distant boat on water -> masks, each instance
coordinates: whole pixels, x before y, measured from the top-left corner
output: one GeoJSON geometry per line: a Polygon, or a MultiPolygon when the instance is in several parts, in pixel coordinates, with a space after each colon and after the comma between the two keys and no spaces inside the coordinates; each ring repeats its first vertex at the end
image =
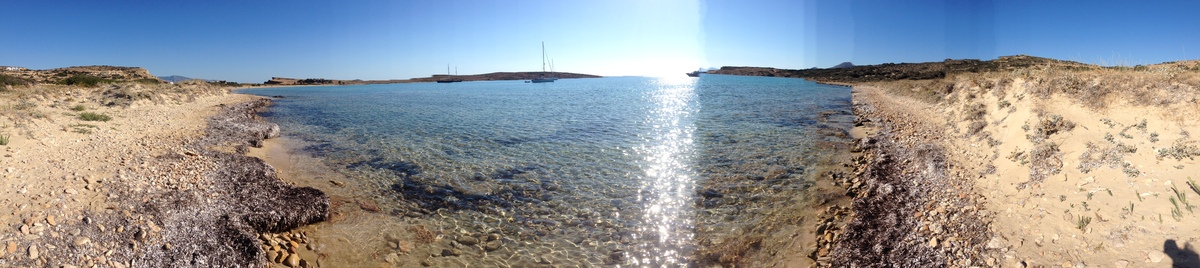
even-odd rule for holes
{"type": "MultiPolygon", "coordinates": [[[[543,62],[543,71],[539,78],[532,79],[528,82],[536,83],[540,83],[553,82],[559,79],[553,76],[553,73],[550,77],[546,75],[546,56],[544,42],[542,42],[543,62]]],[[[553,69],[550,71],[553,72],[553,69]]]]}
{"type": "MultiPolygon", "coordinates": [[[[435,81],[438,83],[449,83],[462,82],[464,81],[460,78],[447,78],[448,79],[443,79],[435,81]]],[[[447,76],[450,76],[450,67],[451,66],[447,65],[447,76]]],[[[454,76],[456,77],[457,75],[457,70],[455,66],[455,72],[454,76]]]]}
{"type": "Polygon", "coordinates": [[[686,74],[687,76],[692,77],[699,77],[701,73],[707,73],[702,70],[704,69],[697,69],[699,70],[687,73],[686,74]]]}

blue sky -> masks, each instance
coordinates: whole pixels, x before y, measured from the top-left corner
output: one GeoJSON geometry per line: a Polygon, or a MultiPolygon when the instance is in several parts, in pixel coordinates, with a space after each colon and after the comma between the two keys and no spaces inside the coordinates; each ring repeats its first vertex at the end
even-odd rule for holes
{"type": "Polygon", "coordinates": [[[1200,58],[1200,21],[1193,17],[1200,12],[1200,1],[805,1],[797,0],[725,1],[717,0],[609,1],[414,1],[0,1],[0,64],[42,69],[82,65],[143,66],[156,75],[178,75],[245,82],[262,82],[273,76],[342,79],[404,79],[445,72],[448,63],[461,74],[541,70],[540,42],[546,42],[547,53],[559,71],[607,75],[674,75],[700,67],[761,66],[793,69],[831,66],[846,61],[862,64],[938,61],[948,58],[990,59],[1005,55],[1023,54],[1094,63],[1131,65],[1200,58]]]}

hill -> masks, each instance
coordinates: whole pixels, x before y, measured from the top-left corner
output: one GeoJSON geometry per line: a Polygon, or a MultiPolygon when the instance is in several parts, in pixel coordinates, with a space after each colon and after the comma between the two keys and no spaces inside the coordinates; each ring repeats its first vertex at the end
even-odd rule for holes
{"type": "Polygon", "coordinates": [[[167,82],[171,82],[174,83],[183,81],[188,80],[199,79],[197,78],[191,78],[183,76],[176,75],[172,75],[170,76],[166,76],[158,77],[158,78],[167,82]]]}
{"type": "Polygon", "coordinates": [[[1022,55],[1000,57],[994,60],[984,61],[973,59],[947,60],[940,62],[910,63],[889,63],[874,65],[854,66],[846,68],[813,69],[795,70],[764,67],[722,67],[721,69],[708,72],[715,74],[804,78],[827,83],[846,83],[903,80],[914,80],[942,78],[952,74],[1008,71],[1035,66],[1045,66],[1063,69],[1078,70],[1100,69],[1104,67],[1075,62],[1022,55]]]}
{"type": "Polygon", "coordinates": [[[75,66],[70,67],[41,70],[20,69],[16,70],[0,70],[0,75],[9,85],[8,81],[17,81],[10,84],[22,85],[35,84],[76,84],[81,83],[92,85],[100,83],[129,82],[162,83],[160,79],[150,74],[148,70],[138,67],[102,66],[75,66]]]}
{"type": "Polygon", "coordinates": [[[855,66],[853,63],[849,62],[845,62],[841,63],[830,68],[833,69],[843,69],[855,67],[855,66]]]}

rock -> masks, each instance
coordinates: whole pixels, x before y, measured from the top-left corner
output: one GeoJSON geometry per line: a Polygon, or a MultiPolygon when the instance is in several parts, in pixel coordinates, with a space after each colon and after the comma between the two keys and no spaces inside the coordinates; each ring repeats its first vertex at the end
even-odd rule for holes
{"type": "Polygon", "coordinates": [[[78,236],[73,239],[73,244],[76,246],[82,246],[87,244],[91,242],[89,237],[78,236]]]}
{"type": "Polygon", "coordinates": [[[271,250],[270,250],[266,252],[267,258],[267,260],[273,262],[279,257],[279,252],[271,250]]]}
{"type": "Polygon", "coordinates": [[[280,251],[278,256],[274,261],[274,262],[279,263],[284,263],[286,260],[289,254],[285,251],[280,251]]]}
{"type": "Polygon", "coordinates": [[[39,252],[36,246],[35,245],[31,245],[28,249],[29,258],[32,259],[38,259],[39,255],[39,252]]]}
{"type": "Polygon", "coordinates": [[[312,266],[307,260],[301,259],[299,262],[299,266],[302,267],[312,267],[312,266]]]}
{"type": "Polygon", "coordinates": [[[937,238],[931,238],[929,243],[929,247],[936,248],[938,246],[938,242],[937,238]]]}
{"type": "Polygon", "coordinates": [[[1000,239],[999,237],[994,237],[988,241],[986,245],[987,250],[988,249],[999,249],[1004,247],[1003,243],[1000,239]]]}
{"type": "Polygon", "coordinates": [[[52,226],[57,226],[57,223],[54,215],[48,215],[46,219],[47,223],[48,223],[52,226]]]}
{"type": "Polygon", "coordinates": [[[723,195],[715,190],[709,189],[704,191],[700,194],[705,198],[719,198],[723,197],[723,195]]]}
{"type": "Polygon", "coordinates": [[[1149,260],[1153,263],[1159,263],[1168,256],[1164,253],[1160,251],[1155,250],[1151,250],[1147,252],[1147,253],[1149,260]]]}
{"type": "Polygon", "coordinates": [[[413,246],[412,242],[404,241],[401,241],[397,242],[397,249],[399,252],[406,253],[410,252],[413,248],[413,246]]]}
{"type": "Polygon", "coordinates": [[[501,237],[501,235],[497,233],[492,233],[488,235],[487,241],[495,241],[500,239],[501,237]]]}
{"type": "Polygon", "coordinates": [[[443,249],[442,253],[441,251],[441,256],[445,257],[452,256],[458,256],[462,254],[461,250],[449,248],[447,249],[443,249]]]}
{"type": "Polygon", "coordinates": [[[300,263],[300,259],[298,255],[299,254],[290,254],[287,258],[285,264],[286,265],[290,267],[299,267],[300,263]]]}
{"type": "Polygon", "coordinates": [[[477,244],[480,242],[479,239],[472,236],[460,236],[456,241],[461,244],[469,246],[472,246],[477,244]]]}
{"type": "Polygon", "coordinates": [[[398,264],[402,261],[401,260],[398,254],[393,252],[386,255],[383,258],[385,262],[393,264],[398,264]]]}
{"type": "Polygon", "coordinates": [[[11,241],[7,243],[6,252],[12,254],[10,253],[15,253],[17,249],[17,244],[14,242],[11,241]]]}
{"type": "Polygon", "coordinates": [[[500,248],[502,244],[500,241],[490,241],[486,243],[483,246],[486,251],[492,251],[496,250],[500,248]]]}
{"type": "Polygon", "coordinates": [[[1129,262],[1125,260],[1121,260],[1114,263],[1115,267],[1120,268],[1124,268],[1128,267],[1129,263],[1129,262]]]}

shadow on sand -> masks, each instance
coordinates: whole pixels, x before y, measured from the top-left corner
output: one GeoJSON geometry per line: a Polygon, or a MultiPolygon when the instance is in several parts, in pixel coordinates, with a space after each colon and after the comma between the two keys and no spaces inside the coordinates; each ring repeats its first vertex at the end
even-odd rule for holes
{"type": "Polygon", "coordinates": [[[1198,255],[1195,249],[1189,243],[1185,243],[1183,248],[1181,248],[1177,245],[1176,241],[1172,239],[1164,240],[1163,248],[1163,252],[1170,256],[1173,262],[1172,267],[1180,268],[1185,267],[1200,267],[1200,255],[1198,255]]]}

